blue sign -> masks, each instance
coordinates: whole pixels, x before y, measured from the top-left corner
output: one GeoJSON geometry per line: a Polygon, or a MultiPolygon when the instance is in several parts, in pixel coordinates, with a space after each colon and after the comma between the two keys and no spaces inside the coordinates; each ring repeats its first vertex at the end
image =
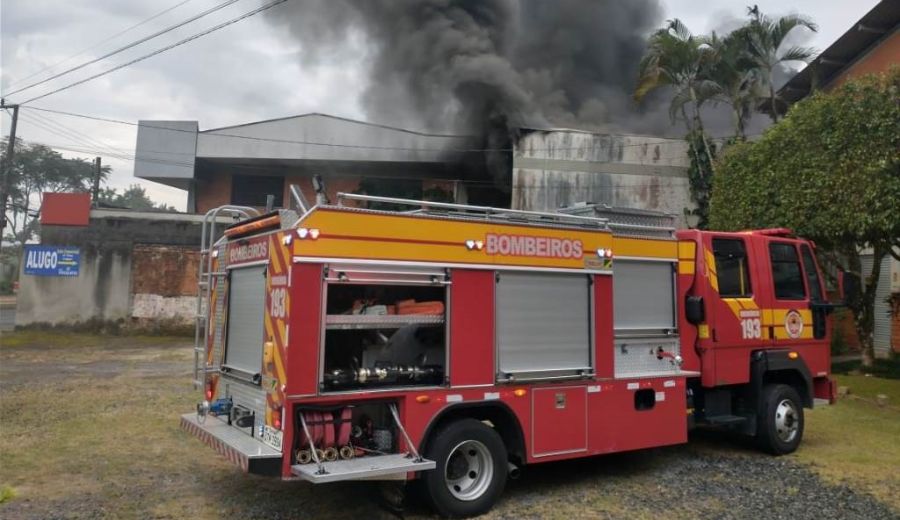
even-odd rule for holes
{"type": "Polygon", "coordinates": [[[24,273],[28,275],[47,276],[79,276],[80,252],[79,248],[35,245],[25,245],[25,260],[24,273]]]}

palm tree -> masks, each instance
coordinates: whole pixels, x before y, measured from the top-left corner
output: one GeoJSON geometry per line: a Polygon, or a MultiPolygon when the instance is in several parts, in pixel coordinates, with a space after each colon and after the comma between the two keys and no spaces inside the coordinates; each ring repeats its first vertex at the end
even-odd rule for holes
{"type": "Polygon", "coordinates": [[[775,19],[770,18],[761,13],[756,5],[748,8],[748,13],[752,19],[743,32],[746,38],[747,56],[752,63],[759,80],[768,90],[767,101],[769,105],[770,115],[774,123],[778,121],[777,99],[773,79],[773,72],[777,66],[783,62],[794,61],[808,62],[816,52],[812,48],[795,46],[782,50],[785,40],[791,31],[799,27],[804,27],[814,32],[817,31],[817,26],[807,17],[800,15],[790,15],[775,19]]]}
{"type": "Polygon", "coordinates": [[[668,20],[665,26],[652,34],[648,42],[648,47],[639,65],[639,79],[633,97],[638,103],[650,92],[659,88],[670,88],[673,92],[669,108],[669,116],[674,123],[680,113],[688,130],[689,148],[695,167],[691,169],[690,179],[692,195],[697,203],[695,214],[699,216],[698,226],[705,226],[708,209],[709,189],[714,171],[713,154],[705,134],[701,117],[701,106],[719,93],[719,87],[707,77],[714,54],[706,38],[694,36],[679,19],[668,20]],[[688,106],[692,111],[692,118],[687,117],[688,106]],[[703,156],[699,153],[698,148],[702,148],[703,156]]]}
{"type": "Polygon", "coordinates": [[[665,26],[652,34],[648,42],[648,47],[639,65],[639,80],[633,96],[638,103],[651,91],[664,87],[670,87],[674,91],[669,110],[670,117],[674,122],[679,114],[683,117],[689,132],[702,131],[702,121],[700,117],[700,107],[717,93],[718,89],[716,84],[707,78],[706,72],[712,61],[713,51],[705,38],[694,36],[679,19],[668,20],[665,26]],[[692,119],[687,118],[687,105],[692,108],[692,119]]]}
{"type": "Polygon", "coordinates": [[[724,102],[731,106],[735,138],[741,140],[745,139],[745,127],[756,101],[762,97],[757,76],[754,72],[754,64],[748,59],[746,49],[746,28],[741,28],[720,38],[714,31],[709,39],[709,44],[714,54],[711,66],[708,73],[710,78],[716,85],[718,91],[715,95],[715,100],[724,102]]]}

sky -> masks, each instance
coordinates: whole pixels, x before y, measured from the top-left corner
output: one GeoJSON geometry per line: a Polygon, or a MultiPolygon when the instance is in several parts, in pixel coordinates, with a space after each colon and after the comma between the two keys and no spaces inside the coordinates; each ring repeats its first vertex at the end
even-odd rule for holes
{"type": "MultiPolygon", "coordinates": [[[[278,25],[269,22],[281,6],[275,6],[264,15],[253,16],[205,36],[91,81],[25,104],[32,106],[134,122],[143,119],[197,120],[201,130],[310,112],[321,112],[360,120],[367,120],[360,98],[366,87],[365,63],[368,57],[365,41],[354,38],[326,59],[304,60],[304,49],[278,25]]],[[[0,89],[3,95],[100,56],[220,4],[226,0],[3,0],[0,6],[0,89]],[[132,27],[171,7],[167,12],[136,27],[132,27]]],[[[140,183],[154,200],[185,209],[187,192],[132,177],[136,127],[21,109],[17,137],[54,146],[65,156],[91,159],[99,154],[114,169],[108,185],[120,189],[140,183]]],[[[114,67],[264,5],[270,0],[239,0],[226,7],[160,37],[62,77],[9,96],[7,102],[22,102],[114,67]]],[[[820,25],[817,33],[798,34],[794,43],[824,50],[878,2],[874,0],[757,0],[760,10],[771,16],[803,12],[820,25]]],[[[747,2],[728,0],[660,0],[664,19],[678,17],[695,33],[726,32],[744,19],[747,2]]],[[[10,117],[2,113],[2,133],[8,134],[10,117]]]]}

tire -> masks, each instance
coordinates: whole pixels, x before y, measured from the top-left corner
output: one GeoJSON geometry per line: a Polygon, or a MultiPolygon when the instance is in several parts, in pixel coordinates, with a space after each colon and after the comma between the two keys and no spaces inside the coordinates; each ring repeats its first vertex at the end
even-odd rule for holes
{"type": "Polygon", "coordinates": [[[428,444],[425,457],[436,462],[436,469],[422,473],[422,482],[426,496],[435,512],[445,517],[467,517],[479,515],[489,511],[501,494],[506,484],[508,467],[507,450],[501,438],[494,429],[475,419],[462,419],[451,423],[439,430],[428,444]]]}
{"type": "Polygon", "coordinates": [[[788,385],[780,384],[774,384],[765,386],[760,397],[760,407],[757,418],[757,440],[761,449],[774,455],[784,455],[794,452],[801,443],[805,424],[802,402],[796,390],[788,385]]]}

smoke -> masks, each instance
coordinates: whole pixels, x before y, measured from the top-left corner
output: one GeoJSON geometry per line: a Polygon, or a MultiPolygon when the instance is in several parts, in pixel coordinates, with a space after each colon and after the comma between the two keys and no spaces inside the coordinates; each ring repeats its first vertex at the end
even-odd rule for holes
{"type": "Polygon", "coordinates": [[[487,136],[498,128],[563,126],[597,130],[664,134],[672,131],[663,97],[650,98],[649,108],[637,108],[630,98],[647,35],[662,22],[657,0],[522,0],[306,0],[288,4],[289,10],[269,15],[273,23],[286,26],[302,45],[306,61],[328,60],[360,34],[368,44],[369,82],[362,100],[367,115],[372,121],[437,131],[457,131],[487,136]]]}

